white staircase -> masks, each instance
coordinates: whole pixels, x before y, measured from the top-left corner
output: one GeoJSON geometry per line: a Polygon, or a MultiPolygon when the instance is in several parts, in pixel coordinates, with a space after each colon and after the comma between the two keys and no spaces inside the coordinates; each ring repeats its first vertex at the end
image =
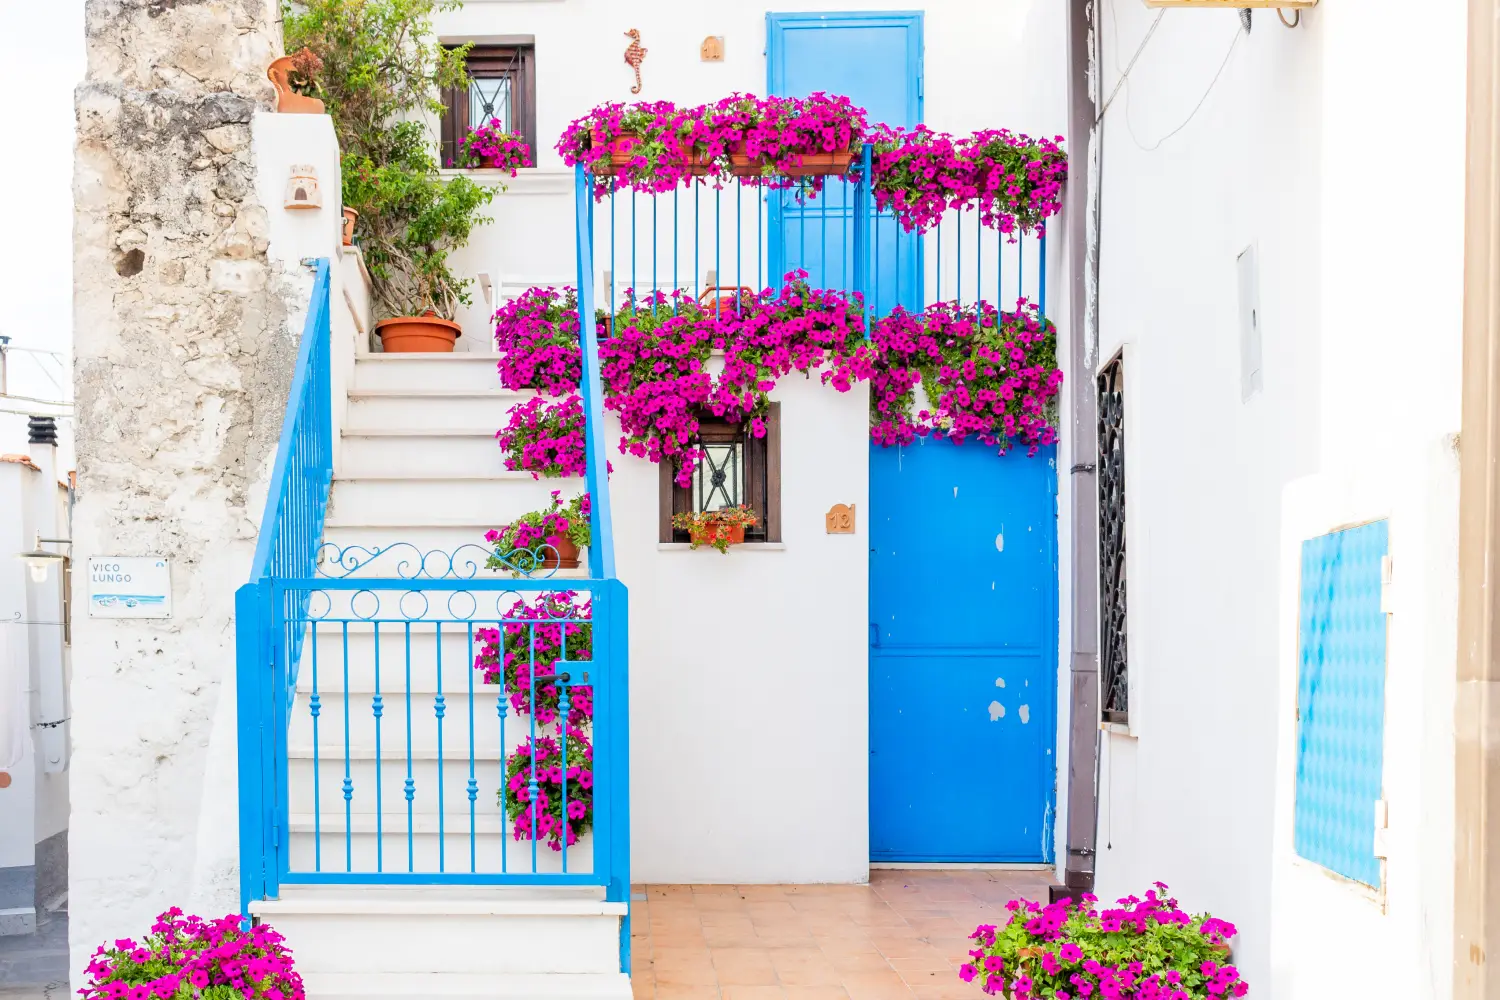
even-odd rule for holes
{"type": "MultiPolygon", "coordinates": [[[[314,738],[312,656],[304,652],[288,734],[289,853],[292,871],[408,871],[469,872],[532,871],[533,844],[514,841],[495,807],[503,757],[529,735],[530,718],[510,711],[502,748],[497,712],[502,690],[474,675],[467,624],[445,626],[440,645],[430,625],[413,630],[410,645],[401,625],[381,626],[378,643],[382,673],[375,678],[376,628],[366,622],[320,628],[307,644],[317,655],[318,728],[314,738]],[[404,788],[409,774],[416,788],[409,820],[404,788]],[[380,749],[372,704],[381,698],[380,749]],[[478,788],[471,817],[469,781],[478,788]],[[439,725],[435,704],[447,706],[439,725]],[[344,799],[346,775],[353,793],[344,799]]],[[[626,904],[604,902],[603,889],[453,886],[283,886],[280,898],[252,904],[252,912],[286,935],[312,1000],[396,998],[630,997],[629,979],[619,971],[619,935],[626,904]]],[[[555,488],[568,498],[583,490],[583,480],[540,480],[506,470],[495,437],[510,408],[527,395],[499,390],[495,355],[459,353],[443,355],[361,355],[356,361],[324,538],[338,547],[382,548],[405,542],[424,553],[485,545],[484,531],[546,504],[555,488]]],[[[592,870],[592,835],[568,850],[568,872],[592,870]]],[[[536,871],[560,872],[562,858],[543,843],[536,848],[536,871]]],[[[378,560],[354,576],[396,576],[392,562],[378,560]]]]}

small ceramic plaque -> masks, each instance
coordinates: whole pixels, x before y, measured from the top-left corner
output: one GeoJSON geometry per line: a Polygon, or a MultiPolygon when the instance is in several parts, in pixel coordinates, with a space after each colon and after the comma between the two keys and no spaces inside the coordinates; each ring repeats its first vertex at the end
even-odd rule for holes
{"type": "Polygon", "coordinates": [[[95,556],[88,560],[88,602],[90,618],[137,619],[170,618],[172,609],[169,561],[160,557],[95,556]]]}
{"type": "Polygon", "coordinates": [[[853,534],[855,530],[855,505],[835,504],[825,516],[826,534],[853,534]]]}

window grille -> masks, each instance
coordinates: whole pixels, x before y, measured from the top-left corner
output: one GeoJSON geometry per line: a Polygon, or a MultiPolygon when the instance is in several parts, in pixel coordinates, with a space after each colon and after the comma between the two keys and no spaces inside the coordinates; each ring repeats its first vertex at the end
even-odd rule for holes
{"type": "Polygon", "coordinates": [[[1098,376],[1098,477],[1101,658],[1101,716],[1106,723],[1128,724],[1128,678],[1124,392],[1125,380],[1122,357],[1117,356],[1098,376]]]}

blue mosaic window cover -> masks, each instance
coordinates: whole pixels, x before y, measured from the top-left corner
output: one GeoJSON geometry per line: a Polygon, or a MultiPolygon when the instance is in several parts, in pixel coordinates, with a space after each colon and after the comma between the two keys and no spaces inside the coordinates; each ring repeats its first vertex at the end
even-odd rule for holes
{"type": "Polygon", "coordinates": [[[1380,864],[1374,853],[1375,804],[1382,796],[1387,620],[1381,609],[1382,561],[1389,551],[1388,522],[1382,520],[1306,540],[1302,547],[1299,619],[1299,675],[1294,846],[1298,855],[1352,880],[1379,888],[1380,864]]]}

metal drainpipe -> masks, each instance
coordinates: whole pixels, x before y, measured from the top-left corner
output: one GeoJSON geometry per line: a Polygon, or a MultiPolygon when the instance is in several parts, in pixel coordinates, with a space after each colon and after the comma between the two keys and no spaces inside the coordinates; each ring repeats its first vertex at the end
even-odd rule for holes
{"type": "Polygon", "coordinates": [[[1070,650],[1070,730],[1068,756],[1067,821],[1064,885],[1053,887],[1053,898],[1093,891],[1097,834],[1098,688],[1097,420],[1096,416],[1098,215],[1095,199],[1099,171],[1091,165],[1097,154],[1096,101],[1093,84],[1093,0],[1069,0],[1067,25],[1070,159],[1072,165],[1066,199],[1067,240],[1071,258],[1066,281],[1071,332],[1068,368],[1072,407],[1071,441],[1072,619],[1070,650]]]}

